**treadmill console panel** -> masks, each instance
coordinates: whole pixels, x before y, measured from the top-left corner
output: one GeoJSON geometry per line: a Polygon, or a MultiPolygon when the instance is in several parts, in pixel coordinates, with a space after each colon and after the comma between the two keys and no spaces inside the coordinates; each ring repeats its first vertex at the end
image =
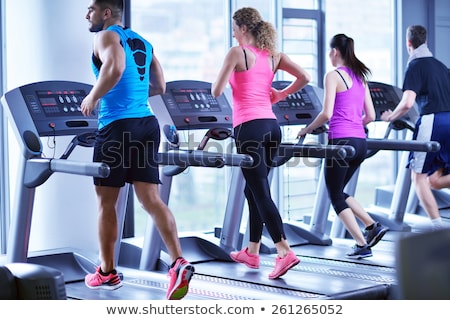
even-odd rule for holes
{"type": "MultiPolygon", "coordinates": [[[[320,100],[322,97],[321,89],[308,85],[297,92],[290,95],[284,100],[280,101],[272,106],[274,112],[280,125],[302,125],[310,123],[322,109],[322,105],[320,100]]],[[[288,86],[292,82],[286,81],[274,81],[272,85],[276,89],[280,90],[288,86]]]]}
{"type": "Polygon", "coordinates": [[[86,95],[85,90],[49,91],[35,91],[34,94],[25,94],[25,99],[30,113],[34,115],[37,118],[57,118],[62,116],[79,115],[81,112],[80,103],[86,95]]]}
{"type": "MultiPolygon", "coordinates": [[[[381,114],[385,111],[389,109],[394,110],[400,101],[403,93],[401,89],[387,84],[376,82],[368,82],[369,88],[376,114],[376,121],[380,121],[381,114]]],[[[418,116],[417,106],[414,106],[402,119],[415,123],[418,116]]]]}
{"type": "Polygon", "coordinates": [[[81,112],[81,102],[91,89],[90,85],[75,82],[61,81],[50,81],[29,84],[18,88],[23,99],[22,103],[13,103],[13,108],[27,108],[20,113],[28,113],[34,123],[39,136],[75,135],[97,129],[97,110],[94,110],[91,116],[85,117],[81,112]]]}
{"type": "MultiPolygon", "coordinates": [[[[166,85],[166,92],[162,96],[162,101],[170,114],[175,126],[179,129],[203,129],[215,127],[232,127],[232,110],[230,105],[224,94],[216,98],[211,95],[211,83],[198,81],[184,80],[181,81],[168,82],[166,85]]],[[[157,113],[156,106],[151,104],[153,110],[157,113]]]]}

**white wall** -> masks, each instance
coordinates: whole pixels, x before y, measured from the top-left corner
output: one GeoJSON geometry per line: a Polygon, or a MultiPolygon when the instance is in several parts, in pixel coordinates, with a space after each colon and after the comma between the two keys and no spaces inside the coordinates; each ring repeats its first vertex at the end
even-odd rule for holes
{"type": "Polygon", "coordinates": [[[448,35],[450,30],[450,1],[446,0],[397,0],[398,7],[397,8],[399,17],[397,18],[398,38],[399,49],[398,56],[398,86],[401,87],[403,82],[403,78],[408,58],[408,54],[405,43],[406,29],[409,25],[420,24],[426,27],[428,32],[428,44],[434,56],[445,64],[450,68],[450,56],[448,53],[450,49],[450,44],[448,35]]]}
{"type": "MultiPolygon", "coordinates": [[[[88,24],[85,18],[90,0],[6,0],[6,81],[7,91],[28,83],[50,80],[67,80],[93,84],[94,78],[90,64],[93,35],[88,31],[88,24]]],[[[30,251],[70,247],[97,252],[97,207],[92,178],[59,173],[54,173],[48,181],[36,189],[35,206],[31,228],[30,251]]],[[[18,148],[17,141],[10,129],[10,174],[11,210],[14,215],[15,197],[15,182],[18,148]]],[[[91,161],[92,153],[91,148],[78,147],[70,160],[91,161]]],[[[65,149],[72,137],[56,137],[56,157],[59,157],[65,149]]],[[[42,138],[45,156],[53,157],[53,150],[47,147],[48,139],[42,138]]]]}
{"type": "Polygon", "coordinates": [[[89,0],[6,0],[6,53],[7,65],[6,74],[7,88],[10,89],[31,82],[47,80],[70,80],[90,83],[94,80],[90,67],[90,58],[92,43],[92,35],[88,30],[88,25],[85,17],[89,0]]]}
{"type": "Polygon", "coordinates": [[[450,42],[448,36],[450,32],[450,1],[446,0],[436,0],[435,5],[435,12],[436,44],[435,53],[436,57],[440,60],[450,68],[450,42]]]}

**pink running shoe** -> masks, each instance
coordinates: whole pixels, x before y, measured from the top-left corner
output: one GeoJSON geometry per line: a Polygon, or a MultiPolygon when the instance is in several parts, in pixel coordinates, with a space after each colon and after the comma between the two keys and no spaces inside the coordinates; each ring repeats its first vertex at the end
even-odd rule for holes
{"type": "Polygon", "coordinates": [[[230,257],[236,262],[245,264],[248,268],[258,269],[260,264],[260,259],[259,255],[253,254],[248,252],[248,248],[246,248],[239,251],[235,251],[230,253],[230,257]]]}
{"type": "Polygon", "coordinates": [[[166,298],[169,300],[179,300],[183,298],[188,292],[189,287],[189,283],[195,271],[194,266],[184,259],[180,257],[176,261],[174,265],[170,268],[168,273],[170,280],[167,294],[166,298]]]}
{"type": "Polygon", "coordinates": [[[115,269],[107,275],[102,275],[100,272],[100,266],[98,266],[95,273],[91,274],[87,274],[85,277],[85,284],[88,288],[93,289],[99,289],[114,290],[120,288],[122,285],[119,275],[115,269]]]}
{"type": "Polygon", "coordinates": [[[282,258],[278,256],[276,257],[274,270],[269,274],[269,279],[276,279],[284,275],[288,270],[297,265],[300,261],[300,260],[291,249],[288,254],[283,258],[282,258]]]}

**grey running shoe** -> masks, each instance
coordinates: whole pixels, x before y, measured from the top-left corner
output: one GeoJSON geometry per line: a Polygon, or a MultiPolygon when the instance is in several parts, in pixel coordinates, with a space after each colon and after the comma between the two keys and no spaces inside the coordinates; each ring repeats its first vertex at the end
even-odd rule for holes
{"type": "Polygon", "coordinates": [[[370,257],[372,256],[372,252],[369,246],[368,245],[360,246],[356,244],[352,247],[352,251],[346,254],[347,257],[353,259],[358,259],[370,257]]]}
{"type": "Polygon", "coordinates": [[[364,232],[364,236],[368,245],[370,248],[374,246],[379,242],[389,229],[378,222],[376,222],[371,230],[369,230],[366,228],[364,232]]]}

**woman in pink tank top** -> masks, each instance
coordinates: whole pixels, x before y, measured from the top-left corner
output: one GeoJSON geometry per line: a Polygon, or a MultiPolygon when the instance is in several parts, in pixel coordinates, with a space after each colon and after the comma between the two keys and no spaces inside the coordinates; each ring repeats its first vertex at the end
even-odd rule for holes
{"type": "Polygon", "coordinates": [[[276,32],[273,26],[262,19],[258,11],[253,8],[245,7],[236,11],[233,16],[233,36],[240,44],[231,48],[226,56],[216,81],[212,84],[212,94],[216,97],[222,94],[227,84],[231,84],[233,99],[233,120],[234,134],[238,153],[249,154],[254,158],[253,168],[243,168],[242,171],[246,181],[245,194],[248,203],[249,213],[250,240],[247,246],[239,251],[231,252],[230,256],[234,261],[242,263],[251,268],[259,268],[260,261],[259,256],[263,226],[265,225],[275,245],[277,255],[273,271],[268,275],[269,279],[275,279],[284,275],[288,270],[297,265],[300,261],[288,244],[279,212],[271,196],[268,176],[273,158],[281,141],[281,131],[276,118],[272,110],[272,105],[304,87],[310,80],[309,74],[285,54],[276,51],[276,32]],[[282,90],[271,88],[275,73],[279,70],[283,70],[294,76],[295,80],[287,87],[282,90]]]}

